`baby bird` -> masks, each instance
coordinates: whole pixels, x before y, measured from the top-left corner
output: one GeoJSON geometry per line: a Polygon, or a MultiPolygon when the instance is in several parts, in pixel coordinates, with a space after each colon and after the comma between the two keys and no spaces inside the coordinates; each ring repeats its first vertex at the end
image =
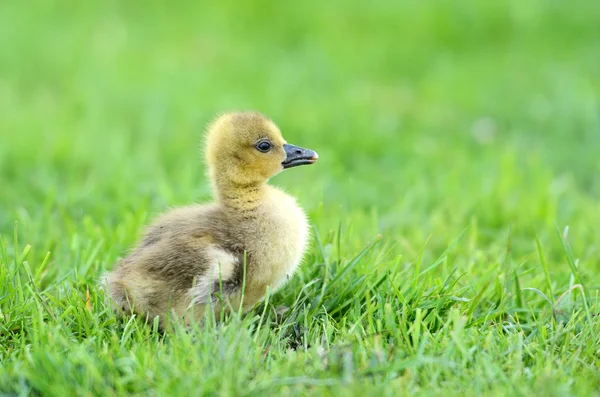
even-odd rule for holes
{"type": "Polygon", "coordinates": [[[208,128],[206,139],[206,158],[208,173],[214,192],[214,204],[197,205],[176,209],[161,216],[147,230],[139,245],[110,272],[104,278],[110,298],[127,313],[137,313],[148,320],[158,316],[161,329],[169,312],[189,323],[202,317],[207,304],[214,304],[215,311],[222,310],[216,298],[219,293],[237,309],[241,305],[245,312],[265,297],[268,288],[274,292],[291,278],[302,258],[309,239],[309,231],[306,216],[293,197],[267,184],[268,179],[288,168],[314,163],[318,157],[316,152],[289,144],[284,140],[278,127],[262,114],[252,112],[228,113],[216,119],[208,128]]]}

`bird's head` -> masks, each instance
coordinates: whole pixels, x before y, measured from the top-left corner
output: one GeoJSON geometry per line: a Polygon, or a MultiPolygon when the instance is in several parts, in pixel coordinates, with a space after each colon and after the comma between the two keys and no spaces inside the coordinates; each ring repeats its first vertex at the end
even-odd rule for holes
{"type": "Polygon", "coordinates": [[[270,178],[285,169],[316,162],[318,158],[317,152],[289,144],[285,141],[278,127],[269,119],[260,113],[252,112],[237,112],[225,114],[217,118],[208,128],[206,143],[206,159],[210,175],[217,187],[223,183],[244,186],[250,186],[264,183],[270,178]]]}

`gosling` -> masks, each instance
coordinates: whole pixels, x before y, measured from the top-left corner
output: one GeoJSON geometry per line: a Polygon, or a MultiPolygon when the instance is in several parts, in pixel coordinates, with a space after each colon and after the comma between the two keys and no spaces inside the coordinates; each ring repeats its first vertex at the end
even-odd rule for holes
{"type": "Polygon", "coordinates": [[[262,114],[253,112],[228,113],[216,119],[207,129],[205,151],[208,174],[214,192],[214,204],[194,205],[173,210],[159,217],[147,230],[138,246],[126,257],[118,262],[116,269],[106,274],[103,280],[109,295],[120,312],[139,315],[148,320],[158,317],[160,326],[164,328],[166,317],[170,314],[188,323],[202,319],[207,306],[211,306],[217,313],[229,306],[221,304],[227,300],[233,308],[241,308],[245,313],[265,297],[268,289],[273,292],[281,287],[291,278],[301,261],[309,240],[309,229],[306,216],[293,197],[267,184],[268,180],[285,169],[317,162],[318,156],[316,152],[286,143],[277,125],[262,114]]]}

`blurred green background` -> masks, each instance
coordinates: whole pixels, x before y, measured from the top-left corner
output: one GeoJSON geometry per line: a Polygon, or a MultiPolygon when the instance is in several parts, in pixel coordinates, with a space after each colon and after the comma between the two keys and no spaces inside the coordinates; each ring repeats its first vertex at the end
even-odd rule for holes
{"type": "MultiPolygon", "coordinates": [[[[422,249],[425,267],[466,230],[437,275],[443,278],[456,266],[465,296],[473,297],[488,280],[503,279],[518,268],[522,284],[547,291],[535,244],[537,235],[545,252],[555,293],[562,293],[574,284],[556,228],[567,235],[583,279],[594,297],[600,284],[600,159],[600,2],[591,0],[541,0],[319,1],[289,2],[83,1],[0,1],[0,231],[8,258],[14,258],[13,232],[17,221],[18,253],[26,243],[32,246],[27,260],[35,271],[49,250],[53,252],[40,288],[59,283],[78,287],[93,281],[133,244],[152,217],[170,207],[210,199],[199,146],[205,124],[221,111],[254,109],[269,115],[280,127],[287,141],[316,150],[321,157],[317,165],[286,171],[271,181],[295,195],[309,214],[328,256],[341,226],[342,248],[349,258],[381,232],[385,244],[379,253],[383,266],[409,268],[422,249]]],[[[313,247],[303,272],[309,272],[321,249],[313,247]]],[[[301,289],[301,276],[288,288],[292,295],[301,289]]]]}
{"type": "Polygon", "coordinates": [[[316,149],[322,155],[318,166],[293,170],[274,180],[300,198],[322,232],[356,223],[353,237],[361,242],[379,233],[416,250],[430,236],[443,247],[466,227],[477,223],[483,244],[505,235],[511,224],[517,245],[521,237],[525,254],[535,233],[554,235],[554,223],[570,226],[579,250],[598,271],[599,177],[600,124],[599,119],[600,3],[592,1],[473,1],[438,1],[348,1],[285,3],[269,1],[239,2],[111,2],[9,1],[0,3],[0,228],[9,236],[17,219],[21,235],[41,258],[49,248],[57,261],[71,263],[68,241],[76,235],[87,241],[103,241],[102,260],[107,264],[134,240],[145,220],[168,206],[206,199],[209,194],[198,147],[205,124],[220,111],[254,108],[274,118],[288,141],[316,149]]]}

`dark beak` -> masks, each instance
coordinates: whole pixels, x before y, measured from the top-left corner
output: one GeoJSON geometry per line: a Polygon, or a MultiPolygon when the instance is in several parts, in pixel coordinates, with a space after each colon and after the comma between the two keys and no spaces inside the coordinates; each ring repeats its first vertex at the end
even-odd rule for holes
{"type": "Polygon", "coordinates": [[[295,167],[301,165],[312,164],[316,162],[318,158],[318,154],[314,151],[296,146],[288,144],[284,144],[283,147],[286,154],[286,158],[282,164],[284,169],[295,167]]]}

